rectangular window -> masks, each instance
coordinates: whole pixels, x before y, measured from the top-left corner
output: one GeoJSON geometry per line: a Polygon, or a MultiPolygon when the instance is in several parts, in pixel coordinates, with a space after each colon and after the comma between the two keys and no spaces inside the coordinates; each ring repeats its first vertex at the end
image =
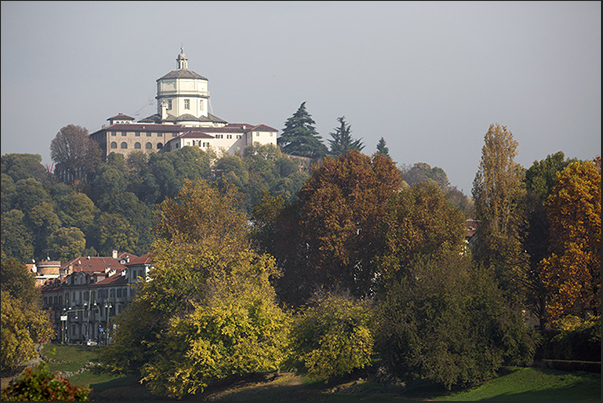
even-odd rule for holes
{"type": "Polygon", "coordinates": [[[146,135],[147,137],[151,137],[152,135],[152,133],[151,132],[147,132],[146,135]]]}
{"type": "Polygon", "coordinates": [[[115,132],[110,132],[111,136],[115,136],[118,134],[115,132]]]}
{"type": "Polygon", "coordinates": [[[127,132],[125,130],[123,133],[122,131],[122,136],[127,136],[127,132]]]}
{"type": "Polygon", "coordinates": [[[139,137],[140,136],[140,132],[135,132],[135,136],[139,137]]]}
{"type": "Polygon", "coordinates": [[[161,133],[157,133],[157,137],[162,137],[162,134],[161,133]]]}
{"type": "Polygon", "coordinates": [[[168,100],[167,109],[171,110],[172,108],[172,100],[170,100],[172,99],[168,100]]]}
{"type": "Polygon", "coordinates": [[[232,139],[232,135],[228,134],[227,137],[227,139],[232,139]]]}
{"type": "Polygon", "coordinates": [[[190,109],[190,101],[189,99],[185,99],[184,102],[184,109],[190,109]]]}

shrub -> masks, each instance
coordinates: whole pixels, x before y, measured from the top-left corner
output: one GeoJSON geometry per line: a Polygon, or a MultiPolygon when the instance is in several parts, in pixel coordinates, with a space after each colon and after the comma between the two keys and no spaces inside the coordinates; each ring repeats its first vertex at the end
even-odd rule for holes
{"type": "Polygon", "coordinates": [[[89,400],[89,393],[93,392],[89,388],[71,385],[67,379],[60,375],[49,371],[46,363],[44,363],[32,369],[28,367],[22,376],[17,378],[14,384],[3,390],[1,396],[2,400],[15,401],[58,401],[62,400],[83,401],[89,400]]]}
{"type": "Polygon", "coordinates": [[[371,364],[374,341],[371,329],[372,323],[371,307],[368,302],[358,301],[346,294],[340,293],[322,293],[314,296],[306,308],[295,319],[291,331],[292,355],[289,362],[302,373],[306,373],[313,377],[328,377],[346,374],[371,364]]]}
{"type": "Polygon", "coordinates": [[[567,360],[600,361],[601,353],[601,318],[598,316],[590,319],[579,325],[567,329],[572,330],[563,330],[551,337],[544,347],[544,358],[567,360]]]}

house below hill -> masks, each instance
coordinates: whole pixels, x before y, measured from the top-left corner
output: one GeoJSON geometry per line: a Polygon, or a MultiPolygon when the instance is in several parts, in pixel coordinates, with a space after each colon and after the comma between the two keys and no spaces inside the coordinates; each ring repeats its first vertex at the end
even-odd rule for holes
{"type": "Polygon", "coordinates": [[[111,257],[79,257],[60,266],[63,275],[49,279],[40,287],[44,306],[50,310],[50,318],[55,328],[56,342],[67,343],[106,343],[110,341],[113,318],[124,310],[134,297],[135,291],[133,287],[137,282],[145,280],[152,265],[149,254],[139,257],[131,254],[114,252],[111,257]]]}

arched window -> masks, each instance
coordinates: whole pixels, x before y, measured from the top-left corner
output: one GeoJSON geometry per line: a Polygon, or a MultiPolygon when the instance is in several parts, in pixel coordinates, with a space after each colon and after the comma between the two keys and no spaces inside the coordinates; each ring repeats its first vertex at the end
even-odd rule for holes
{"type": "Polygon", "coordinates": [[[163,145],[162,143],[158,143],[157,145],[157,149],[162,149],[163,145]]]}
{"type": "Polygon", "coordinates": [[[136,142],[135,145],[135,149],[141,149],[141,144],[140,142],[136,142]]]}
{"type": "Polygon", "coordinates": [[[152,144],[149,142],[147,142],[145,146],[146,149],[152,149],[152,144]]]}
{"type": "Polygon", "coordinates": [[[127,144],[126,142],[122,142],[121,145],[121,149],[127,149],[127,144]]]}
{"type": "Polygon", "coordinates": [[[110,144],[111,149],[117,149],[117,143],[115,142],[111,142],[111,146],[110,144]]]}

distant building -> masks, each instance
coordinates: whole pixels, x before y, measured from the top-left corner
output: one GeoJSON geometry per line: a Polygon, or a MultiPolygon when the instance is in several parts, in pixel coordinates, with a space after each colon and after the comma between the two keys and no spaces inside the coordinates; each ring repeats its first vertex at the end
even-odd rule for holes
{"type": "Polygon", "coordinates": [[[124,310],[134,297],[135,291],[132,285],[147,278],[148,273],[152,266],[149,254],[139,257],[129,254],[114,251],[112,257],[79,257],[60,266],[63,275],[46,281],[41,287],[44,306],[50,310],[50,318],[55,328],[57,341],[63,343],[106,343],[110,341],[113,318],[124,310]]]}
{"type": "Polygon", "coordinates": [[[182,49],[177,58],[177,69],[172,71],[157,79],[157,113],[135,122],[133,117],[120,113],[107,119],[108,124],[89,136],[99,144],[104,156],[114,152],[126,155],[131,151],[158,152],[168,152],[187,146],[199,147],[204,150],[211,148],[217,150],[221,149],[232,155],[250,145],[257,144],[272,144],[276,146],[278,130],[264,124],[230,123],[210,113],[210,94],[208,88],[208,79],[195,72],[188,69],[188,61],[182,49]]]}

